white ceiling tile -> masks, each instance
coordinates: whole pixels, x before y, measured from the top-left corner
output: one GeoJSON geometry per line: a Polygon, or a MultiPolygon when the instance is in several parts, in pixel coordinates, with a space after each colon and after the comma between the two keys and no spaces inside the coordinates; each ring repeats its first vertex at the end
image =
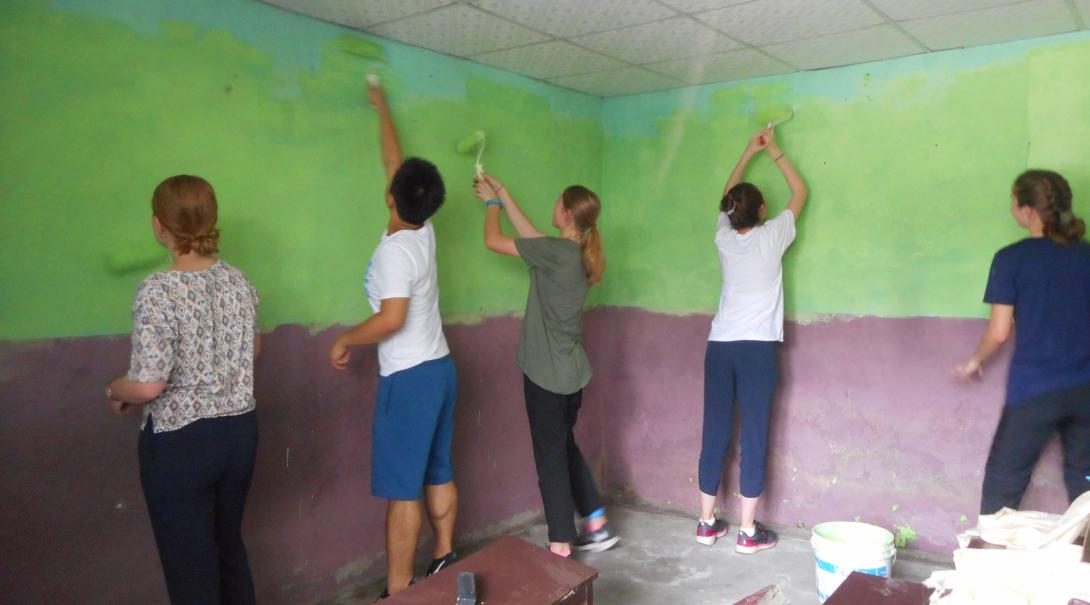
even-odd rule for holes
{"type": "Polygon", "coordinates": [[[681,11],[689,13],[704,11],[740,4],[751,1],[752,0],[660,0],[661,2],[681,11]]]}
{"type": "Polygon", "coordinates": [[[901,22],[902,26],[912,35],[933,50],[956,48],[997,43],[1073,31],[1077,27],[1064,0],[1038,0],[1023,3],[944,16],[901,22]]]}
{"type": "Polygon", "coordinates": [[[667,18],[677,13],[653,0],[473,0],[473,4],[510,20],[559,37],[568,37],[667,18]]]}
{"type": "Polygon", "coordinates": [[[619,70],[555,78],[548,80],[556,85],[600,96],[616,96],[674,88],[683,86],[682,82],[661,75],[638,67],[629,67],[619,70]]]}
{"type": "Polygon", "coordinates": [[[1075,4],[1079,12],[1084,25],[1088,29],[1090,29],[1090,0],[1076,0],[1075,4]]]}
{"type": "Polygon", "coordinates": [[[538,78],[547,78],[607,70],[624,67],[623,63],[591,51],[585,50],[563,40],[554,40],[549,42],[513,49],[497,51],[471,57],[476,62],[538,78]]]}
{"type": "Polygon", "coordinates": [[[377,26],[368,30],[374,34],[398,40],[413,45],[457,56],[466,56],[544,41],[546,36],[465,5],[457,4],[424,14],[377,26]]]}
{"type": "Polygon", "coordinates": [[[680,16],[672,19],[587,35],[571,39],[576,43],[631,63],[648,63],[714,53],[739,48],[741,44],[718,32],[685,16],[680,16]]]}
{"type": "Polygon", "coordinates": [[[897,21],[957,13],[1017,3],[1026,0],[870,0],[874,5],[892,19],[897,21]]]}
{"type": "Polygon", "coordinates": [[[737,38],[758,46],[780,42],[809,38],[881,24],[885,20],[859,0],[754,0],[756,1],[698,14],[697,18],[737,38]]]}
{"type": "Polygon", "coordinates": [[[793,67],[755,50],[746,48],[730,52],[653,64],[644,67],[690,84],[732,81],[787,73],[795,71],[793,67]]]}
{"type": "Polygon", "coordinates": [[[804,69],[815,69],[852,64],[904,56],[926,52],[893,25],[881,25],[875,27],[805,40],[789,42],[763,47],[766,52],[804,69]]]}
{"type": "Polygon", "coordinates": [[[321,19],[355,28],[363,28],[380,23],[402,18],[453,3],[453,0],[261,0],[266,3],[321,19]]]}

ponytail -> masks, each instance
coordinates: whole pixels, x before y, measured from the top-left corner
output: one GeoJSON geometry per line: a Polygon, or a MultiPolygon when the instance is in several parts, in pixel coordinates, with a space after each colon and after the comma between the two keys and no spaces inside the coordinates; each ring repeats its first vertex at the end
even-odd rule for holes
{"type": "Polygon", "coordinates": [[[601,209],[601,202],[597,195],[589,189],[580,185],[573,185],[565,189],[561,196],[564,207],[571,212],[575,226],[583,235],[581,239],[582,261],[588,280],[591,285],[601,284],[606,265],[602,239],[597,224],[601,209]]]}
{"type": "Polygon", "coordinates": [[[1020,207],[1030,206],[1036,211],[1044,226],[1044,235],[1063,245],[1081,240],[1086,232],[1086,223],[1072,212],[1072,192],[1066,179],[1056,172],[1047,170],[1028,170],[1019,176],[1013,184],[1012,190],[1016,203],[1020,207]]]}
{"type": "Polygon", "coordinates": [[[747,182],[741,182],[732,187],[721,200],[720,210],[728,215],[732,227],[735,231],[754,227],[760,223],[760,209],[764,202],[763,195],[755,185],[747,182]]]}
{"type": "Polygon", "coordinates": [[[597,285],[601,283],[606,265],[601,235],[596,225],[593,225],[589,230],[584,237],[582,244],[582,261],[587,274],[588,280],[591,285],[597,285]]]}

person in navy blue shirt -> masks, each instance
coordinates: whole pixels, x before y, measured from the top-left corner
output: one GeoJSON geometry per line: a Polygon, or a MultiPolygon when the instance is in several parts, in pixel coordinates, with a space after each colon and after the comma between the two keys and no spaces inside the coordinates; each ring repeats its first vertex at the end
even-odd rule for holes
{"type": "Polygon", "coordinates": [[[1017,509],[1043,447],[1058,431],[1064,452],[1064,479],[1070,501],[1090,489],[1090,341],[1090,245],[1084,240],[1085,222],[1073,214],[1071,186],[1059,173],[1043,170],[1029,170],[1017,178],[1013,186],[1011,212],[1019,225],[1029,230],[1031,236],[996,252],[983,301],[992,305],[988,327],[973,355],[954,370],[963,379],[981,376],[984,363],[1004,345],[1014,327],[1015,349],[1008,376],[1006,402],[986,463],[980,514],[992,514],[1005,507],[1017,509]]]}

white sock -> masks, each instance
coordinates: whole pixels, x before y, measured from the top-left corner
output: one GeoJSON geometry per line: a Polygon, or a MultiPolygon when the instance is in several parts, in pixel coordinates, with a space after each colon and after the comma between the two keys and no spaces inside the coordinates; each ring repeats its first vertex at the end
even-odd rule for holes
{"type": "Polygon", "coordinates": [[[744,533],[749,537],[753,537],[755,533],[755,526],[752,526],[748,528],[741,528],[740,531],[744,533]]]}
{"type": "Polygon", "coordinates": [[[704,523],[710,525],[714,525],[714,524],[716,520],[714,516],[712,518],[708,519],[704,519],[702,518],[698,520],[702,523],[704,523]]]}

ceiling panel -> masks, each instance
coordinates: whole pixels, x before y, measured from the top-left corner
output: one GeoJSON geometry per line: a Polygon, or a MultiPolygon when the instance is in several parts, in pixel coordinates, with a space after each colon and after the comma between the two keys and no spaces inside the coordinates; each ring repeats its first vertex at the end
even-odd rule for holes
{"type": "Polygon", "coordinates": [[[684,83],[638,67],[628,67],[620,70],[555,78],[548,81],[560,86],[599,96],[617,96],[679,87],[684,83]]]}
{"type": "Polygon", "coordinates": [[[457,4],[368,29],[375,34],[433,50],[458,56],[466,56],[544,41],[548,37],[523,27],[498,18],[469,6],[457,4]]]}
{"type": "Polygon", "coordinates": [[[487,65],[521,73],[542,79],[568,75],[608,70],[624,67],[623,63],[594,52],[583,49],[563,40],[554,40],[545,43],[473,56],[473,60],[487,65]]]}
{"type": "Polygon", "coordinates": [[[1076,9],[1080,14],[1084,29],[1090,29],[1090,0],[1075,0],[1076,9]]]}
{"type": "Polygon", "coordinates": [[[736,38],[756,46],[815,37],[880,24],[885,19],[859,0],[756,0],[752,2],[697,14],[697,18],[736,38]]]}
{"type": "Polygon", "coordinates": [[[676,13],[664,5],[652,0],[472,0],[474,4],[504,18],[559,37],[568,37],[597,31],[601,31],[670,17],[676,13]]]}
{"type": "Polygon", "coordinates": [[[455,0],[403,0],[399,1],[381,0],[265,0],[267,3],[321,19],[357,28],[363,28],[380,23],[402,18],[446,5],[453,4],[455,0]]]}
{"type": "Polygon", "coordinates": [[[1030,2],[925,19],[905,21],[901,24],[909,33],[933,50],[947,49],[990,44],[1072,31],[1077,29],[1073,16],[1064,0],[1039,0],[1030,2]]]}
{"type": "Polygon", "coordinates": [[[936,50],[982,45],[1072,31],[1090,24],[1090,0],[262,0],[279,7],[381,36],[602,96],[629,94],[699,83],[721,82],[878,60],[936,50]]]}
{"type": "Polygon", "coordinates": [[[659,1],[681,11],[690,13],[722,8],[727,6],[741,4],[753,0],[661,0],[659,1]]]}
{"type": "Polygon", "coordinates": [[[609,56],[636,64],[662,61],[718,52],[739,48],[741,44],[718,32],[686,16],[680,16],[671,19],[573,38],[578,44],[598,51],[609,56]]]}
{"type": "Polygon", "coordinates": [[[1018,3],[1027,0],[959,0],[955,1],[947,0],[870,0],[876,7],[893,20],[902,20],[922,18],[956,13],[1018,3]]]}
{"type": "Polygon", "coordinates": [[[683,81],[688,84],[699,84],[737,80],[795,72],[795,68],[755,50],[746,48],[730,52],[653,64],[644,67],[667,76],[683,81]]]}
{"type": "Polygon", "coordinates": [[[875,27],[764,47],[768,53],[795,65],[802,69],[815,69],[853,64],[927,52],[893,25],[881,25],[875,27]]]}

